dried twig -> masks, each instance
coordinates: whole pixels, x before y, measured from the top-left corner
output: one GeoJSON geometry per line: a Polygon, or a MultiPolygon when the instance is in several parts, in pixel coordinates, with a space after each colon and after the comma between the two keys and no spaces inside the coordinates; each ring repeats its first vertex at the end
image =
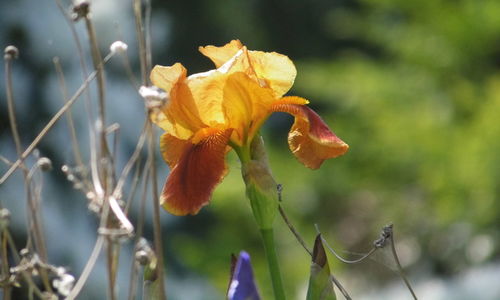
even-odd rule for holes
{"type": "MultiPolygon", "coordinates": [[[[304,240],[300,235],[293,225],[289,220],[281,204],[278,207],[281,215],[286,224],[290,230],[297,240],[306,251],[312,258],[313,254],[310,250],[309,250],[304,240]]],[[[351,297],[339,281],[332,275],[331,274],[330,278],[332,281],[332,283],[336,285],[347,300],[351,300],[351,297]]],[[[283,186],[280,184],[277,185],[278,198],[280,203],[282,202],[282,196],[283,186]]],[[[320,238],[324,241],[322,237],[320,238]]]]}
{"type": "Polygon", "coordinates": [[[166,299],[165,295],[164,278],[164,273],[163,269],[164,265],[163,260],[163,254],[161,226],[160,219],[160,201],[158,193],[157,180],[157,176],[155,160],[155,151],[154,146],[155,146],[153,129],[150,121],[149,123],[150,125],[148,129],[149,141],[149,147],[148,156],[150,156],[152,161],[151,166],[152,194],[153,214],[154,247],[154,249],[157,254],[158,266],[156,269],[159,286],[160,299],[166,299]]]}
{"type": "MultiPolygon", "coordinates": [[[[66,113],[67,121],[71,139],[72,145],[73,154],[77,167],[83,168],[84,166],[77,137],[72,114],[70,109],[66,113]]],[[[68,99],[68,94],[66,86],[64,73],[59,58],[55,57],[53,61],[59,80],[59,84],[64,103],[66,103],[68,99]]]]}
{"type": "MultiPolygon", "coordinates": [[[[86,89],[91,81],[94,80],[96,76],[100,71],[96,70],[90,74],[80,87],[75,93],[59,110],[51,119],[26,149],[19,158],[7,171],[0,179],[0,184],[3,184],[10,176],[21,164],[32,152],[53,126],[61,117],[74,103],[79,97],[86,89]]],[[[103,64],[107,63],[114,53],[110,53],[103,59],[103,64]]]]}
{"type": "MultiPolygon", "coordinates": [[[[281,215],[284,221],[290,230],[297,240],[311,257],[313,253],[308,248],[305,242],[293,225],[288,218],[281,204],[279,204],[278,208],[281,215]]],[[[283,186],[280,184],[277,185],[278,198],[280,203],[282,202],[282,194],[283,186]]]]}

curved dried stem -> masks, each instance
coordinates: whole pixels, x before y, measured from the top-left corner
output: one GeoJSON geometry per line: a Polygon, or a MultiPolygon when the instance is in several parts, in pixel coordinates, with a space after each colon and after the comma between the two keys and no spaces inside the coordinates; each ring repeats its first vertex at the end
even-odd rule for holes
{"type": "MultiPolygon", "coordinates": [[[[146,171],[150,168],[152,161],[149,156],[144,165],[142,175],[143,173],[142,182],[142,192],[137,223],[137,232],[136,239],[134,243],[134,254],[138,248],[138,244],[142,237],[144,225],[145,213],[146,202],[147,198],[148,184],[150,176],[150,172],[146,171]]],[[[138,262],[134,259],[131,265],[131,272],[129,284],[129,294],[128,299],[131,300],[135,299],[136,293],[136,287],[137,285],[136,280],[138,269],[138,262]]]]}
{"type": "Polygon", "coordinates": [[[151,169],[150,167],[152,186],[151,184],[152,192],[153,216],[154,246],[154,250],[157,254],[158,266],[156,270],[158,278],[159,287],[160,299],[166,299],[165,293],[164,274],[163,249],[162,244],[162,238],[160,218],[160,201],[158,193],[157,180],[157,176],[155,160],[155,146],[154,137],[155,137],[152,126],[151,121],[148,121],[149,127],[148,125],[149,148],[148,155],[151,160],[151,169]]]}
{"type": "MultiPolygon", "coordinates": [[[[13,46],[8,46],[5,50],[4,58],[5,62],[6,92],[8,111],[9,119],[17,154],[19,158],[18,161],[22,158],[22,150],[19,133],[17,129],[17,122],[15,113],[12,84],[11,64],[18,54],[18,50],[13,46]]],[[[27,200],[31,213],[31,222],[28,232],[32,231],[32,235],[36,241],[37,247],[43,260],[46,260],[47,258],[42,231],[36,208],[36,204],[32,194],[31,183],[31,172],[28,172],[23,160],[19,165],[23,165],[23,175],[27,200]]],[[[49,281],[48,276],[44,270],[41,270],[40,275],[46,290],[51,292],[52,288],[49,281]]],[[[28,244],[30,243],[30,239],[28,237],[28,244]]],[[[37,164],[33,167],[36,168],[37,164]]]]}
{"type": "MultiPolygon", "coordinates": [[[[369,252],[365,254],[361,257],[359,259],[351,260],[346,259],[339,255],[329,244],[325,238],[324,239],[322,234],[322,240],[324,244],[337,259],[344,263],[349,264],[356,264],[361,262],[370,257],[378,248],[374,246],[369,252]]],[[[315,226],[317,233],[320,233],[319,227],[316,223],[315,226]]]]}
{"type": "MultiPolygon", "coordinates": [[[[76,165],[80,168],[84,166],[77,137],[72,114],[70,109],[66,112],[66,116],[72,145],[73,155],[76,165]]],[[[66,86],[65,78],[63,70],[59,58],[55,57],[53,61],[59,81],[59,84],[64,103],[66,103],[68,99],[68,92],[66,86]]]]}
{"type": "Polygon", "coordinates": [[[125,166],[119,178],[115,188],[112,194],[116,197],[120,197],[118,196],[121,195],[123,186],[130,171],[139,157],[144,145],[147,136],[146,132],[147,126],[147,122],[149,121],[145,121],[143,128],[140,135],[139,140],[133,153],[131,157],[125,166]]]}
{"type": "Polygon", "coordinates": [[[404,273],[397,254],[394,243],[394,236],[393,227],[391,223],[390,226],[390,235],[389,235],[391,246],[391,250],[396,263],[399,274],[403,280],[406,286],[412,295],[415,300],[417,300],[417,297],[409,281],[404,273]]]}
{"type": "Polygon", "coordinates": [[[80,292],[89,276],[93,269],[101,251],[104,243],[104,236],[99,235],[97,239],[90,257],[82,272],[82,273],[75,285],[66,299],[67,300],[71,300],[76,298],[80,292]]]}
{"type": "MultiPolygon", "coordinates": [[[[97,75],[100,71],[96,70],[90,74],[80,87],[75,93],[59,110],[51,119],[32,142],[21,155],[19,159],[14,163],[0,179],[0,184],[3,184],[31,153],[35,149],[38,144],[45,136],[66,111],[70,108],[79,97],[87,88],[90,82],[95,79],[97,75]]],[[[114,53],[110,53],[103,59],[103,64],[107,63],[114,53]]]]}

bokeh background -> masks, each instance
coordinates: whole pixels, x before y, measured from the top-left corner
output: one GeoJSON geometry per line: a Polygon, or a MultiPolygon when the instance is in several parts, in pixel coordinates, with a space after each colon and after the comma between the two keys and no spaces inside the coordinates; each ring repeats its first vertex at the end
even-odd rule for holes
{"type": "MultiPolygon", "coordinates": [[[[302,166],[288,150],[286,136],[293,120],[288,115],[274,114],[262,129],[276,180],[283,185],[283,204],[291,220],[306,241],[312,244],[318,226],[325,237],[340,254],[353,258],[368,251],[384,225],[394,223],[398,253],[417,294],[423,299],[500,299],[500,255],[500,2],[495,0],[303,0],[193,1],[153,1],[151,29],[154,64],[169,65],[180,61],[193,73],[212,69],[211,62],[196,51],[199,45],[222,45],[236,37],[251,49],[277,52],[288,55],[296,64],[298,75],[290,94],[305,97],[331,127],[351,148],[345,156],[325,162],[321,169],[312,171],[302,166]]],[[[222,299],[227,286],[230,254],[245,249],[251,254],[259,288],[265,299],[271,299],[270,283],[258,232],[245,197],[237,158],[232,152],[228,157],[231,172],[214,194],[212,203],[196,216],[181,218],[162,213],[168,292],[170,299],[222,299]]],[[[52,59],[57,56],[63,65],[70,94],[82,83],[80,66],[69,27],[53,0],[18,0],[0,2],[0,46],[16,45],[21,53],[13,68],[16,105],[22,140],[26,147],[61,104],[62,98],[52,59]]],[[[66,124],[62,119],[39,146],[40,154],[52,159],[55,169],[43,179],[43,213],[51,263],[68,267],[76,276],[80,273],[93,247],[98,220],[87,210],[85,197],[73,189],[59,169],[63,163],[72,164],[66,124]]],[[[382,250],[371,260],[357,265],[345,265],[330,256],[331,270],[355,299],[411,299],[394,267],[389,250],[382,250]]],[[[129,82],[119,58],[114,58],[106,67],[108,111],[109,123],[116,122],[121,125],[118,167],[122,168],[135,146],[144,118],[142,101],[129,82]]],[[[132,1],[93,0],[91,7],[102,52],[107,54],[109,45],[116,40],[124,40],[129,46],[128,56],[138,77],[139,70],[132,1]]],[[[279,218],[277,222],[277,243],[287,291],[291,299],[303,299],[307,285],[309,258],[279,218]]],[[[15,174],[0,190],[1,204],[12,211],[12,229],[20,247],[25,243],[25,202],[21,174],[15,174]]],[[[14,161],[15,151],[7,119],[4,77],[0,74],[0,154],[14,161]]],[[[105,261],[100,261],[80,299],[100,299],[105,297],[105,261]]],[[[84,155],[88,155],[88,137],[82,101],[73,108],[84,155]]],[[[120,299],[126,296],[131,249],[130,242],[121,255],[122,271],[119,277],[120,299]]],[[[169,172],[166,166],[159,160],[160,186],[169,172]]],[[[83,24],[77,23],[77,30],[86,46],[83,24]]],[[[148,219],[145,236],[152,237],[151,223],[148,219]]],[[[7,168],[3,163],[0,167],[2,175],[7,168]]],[[[138,209],[134,205],[131,219],[138,209]]],[[[62,5],[69,10],[69,2],[62,5]]]]}

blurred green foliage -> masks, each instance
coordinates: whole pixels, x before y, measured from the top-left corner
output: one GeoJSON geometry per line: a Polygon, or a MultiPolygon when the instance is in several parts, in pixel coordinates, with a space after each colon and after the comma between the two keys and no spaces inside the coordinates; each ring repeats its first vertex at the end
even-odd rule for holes
{"type": "MultiPolygon", "coordinates": [[[[276,180],[284,185],[284,206],[294,224],[312,246],[315,222],[319,224],[328,240],[338,249],[362,252],[368,250],[383,225],[394,221],[397,241],[410,246],[410,253],[402,258],[408,261],[408,272],[443,275],[453,274],[478,263],[499,257],[500,195],[500,1],[476,1],[422,0],[296,1],[199,1],[158,3],[172,19],[171,42],[167,58],[157,53],[156,63],[166,64],[181,60],[192,73],[213,67],[195,50],[198,45],[212,44],[221,45],[233,38],[239,38],[251,49],[279,52],[290,56],[297,66],[298,74],[295,85],[290,94],[306,97],[331,127],[352,149],[344,156],[324,163],[320,170],[311,171],[299,164],[287,149],[286,136],[292,120],[284,115],[273,115],[263,130],[276,180]],[[486,235],[493,243],[493,249],[479,258],[468,248],[477,235],[486,235]]],[[[245,198],[238,163],[234,155],[230,155],[231,173],[217,190],[210,205],[198,216],[188,218],[183,221],[184,233],[171,232],[172,251],[181,256],[187,268],[211,278],[222,292],[227,282],[227,270],[219,268],[229,261],[229,253],[245,249],[251,254],[263,295],[269,295],[270,284],[257,231],[245,198]],[[210,222],[200,226],[187,226],[198,219],[210,222]]],[[[286,284],[290,291],[304,295],[309,259],[280,220],[278,237],[286,284]]],[[[331,259],[334,274],[359,274],[373,283],[395,275],[389,269],[366,272],[363,267],[345,267],[331,259]]]]}

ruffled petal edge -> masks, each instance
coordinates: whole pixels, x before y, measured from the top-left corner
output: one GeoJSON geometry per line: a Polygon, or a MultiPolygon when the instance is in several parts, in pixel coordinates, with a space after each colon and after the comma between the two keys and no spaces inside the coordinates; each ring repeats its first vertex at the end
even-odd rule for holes
{"type": "Polygon", "coordinates": [[[273,111],[285,112],[291,114],[295,117],[294,123],[289,133],[288,142],[290,149],[299,161],[307,167],[314,169],[318,169],[326,159],[333,158],[343,155],[348,151],[349,146],[332,132],[318,114],[308,107],[300,104],[308,101],[299,97],[284,97],[272,106],[273,111]]]}

